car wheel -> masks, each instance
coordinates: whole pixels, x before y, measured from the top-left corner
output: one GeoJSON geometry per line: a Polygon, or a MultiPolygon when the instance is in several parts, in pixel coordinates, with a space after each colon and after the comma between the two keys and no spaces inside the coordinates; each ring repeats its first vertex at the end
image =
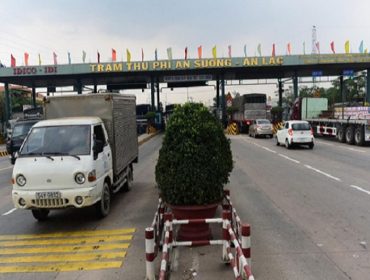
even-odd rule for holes
{"type": "Polygon", "coordinates": [[[107,182],[104,182],[101,199],[96,205],[96,209],[97,215],[99,218],[103,218],[105,217],[109,214],[110,210],[111,196],[111,194],[109,186],[107,182]]]}
{"type": "Polygon", "coordinates": [[[50,211],[46,209],[32,209],[32,214],[34,218],[41,222],[47,220],[48,216],[50,211]]]}
{"type": "Polygon", "coordinates": [[[123,187],[123,191],[128,191],[132,188],[133,176],[132,167],[128,167],[129,169],[127,173],[126,181],[123,187]]]}
{"type": "Polygon", "coordinates": [[[285,141],[285,147],[288,149],[292,148],[291,147],[291,143],[290,145],[287,138],[285,141]]]}
{"type": "Polygon", "coordinates": [[[280,144],[277,137],[276,138],[276,145],[279,146],[280,146],[280,144]]]}
{"type": "Polygon", "coordinates": [[[312,143],[311,143],[308,145],[309,149],[313,149],[314,145],[313,141],[312,143]]]}

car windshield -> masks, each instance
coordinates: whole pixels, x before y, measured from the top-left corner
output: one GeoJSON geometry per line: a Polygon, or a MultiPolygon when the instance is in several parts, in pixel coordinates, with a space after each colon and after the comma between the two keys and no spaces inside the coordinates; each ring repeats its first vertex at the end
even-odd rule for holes
{"type": "Polygon", "coordinates": [[[294,123],[296,124],[292,124],[292,129],[295,130],[310,130],[311,128],[310,124],[308,123],[294,123]]]}
{"type": "Polygon", "coordinates": [[[36,127],[32,129],[23,146],[20,152],[20,155],[86,155],[90,154],[91,148],[91,134],[89,125],[68,125],[64,126],[58,126],[36,127]]]}
{"type": "Polygon", "coordinates": [[[24,123],[20,123],[15,125],[13,129],[12,136],[13,138],[27,135],[27,134],[32,126],[36,123],[34,122],[26,122],[24,123]]]}
{"type": "Polygon", "coordinates": [[[258,120],[257,123],[260,124],[271,124],[269,120],[258,120]]]}

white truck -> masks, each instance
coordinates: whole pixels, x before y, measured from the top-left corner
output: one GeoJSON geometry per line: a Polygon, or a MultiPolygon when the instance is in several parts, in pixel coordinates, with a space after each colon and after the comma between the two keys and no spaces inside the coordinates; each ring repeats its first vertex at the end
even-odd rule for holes
{"type": "Polygon", "coordinates": [[[44,103],[45,120],[38,122],[29,132],[20,150],[13,170],[12,179],[13,188],[12,193],[13,202],[16,208],[31,209],[34,217],[39,221],[46,220],[50,210],[71,207],[80,208],[95,205],[98,217],[105,217],[110,211],[111,195],[117,191],[130,189],[133,179],[133,163],[138,161],[138,143],[136,127],[136,101],[135,96],[122,95],[109,93],[110,94],[92,94],[51,97],[46,99],[44,103]]]}

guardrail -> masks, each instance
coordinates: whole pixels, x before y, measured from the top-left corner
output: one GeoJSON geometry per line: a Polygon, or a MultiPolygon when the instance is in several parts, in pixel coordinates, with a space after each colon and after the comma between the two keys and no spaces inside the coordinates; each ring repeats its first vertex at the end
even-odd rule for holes
{"type": "Polygon", "coordinates": [[[222,205],[222,218],[177,220],[173,218],[173,215],[166,206],[161,199],[160,199],[151,227],[146,228],[145,236],[146,260],[146,280],[156,280],[155,273],[155,260],[159,252],[159,248],[162,248],[160,266],[158,280],[164,280],[168,278],[170,271],[170,258],[173,247],[187,246],[222,245],[222,259],[225,263],[229,263],[233,271],[235,279],[239,280],[243,279],[254,280],[251,270],[251,255],[250,224],[242,224],[238,215],[230,200],[230,192],[225,189],[222,205]],[[174,226],[183,224],[218,224],[222,225],[222,239],[218,240],[177,241],[174,235],[174,226]]]}

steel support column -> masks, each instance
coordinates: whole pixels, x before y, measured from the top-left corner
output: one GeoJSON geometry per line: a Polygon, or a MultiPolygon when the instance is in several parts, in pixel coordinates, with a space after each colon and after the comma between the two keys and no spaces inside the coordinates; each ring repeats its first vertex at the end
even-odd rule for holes
{"type": "Polygon", "coordinates": [[[32,104],[35,109],[36,106],[36,90],[35,86],[32,86],[32,104]]]}
{"type": "Polygon", "coordinates": [[[160,108],[160,88],[159,81],[157,78],[156,82],[156,86],[157,98],[157,106],[156,111],[159,112],[160,108]]]}
{"type": "Polygon", "coordinates": [[[221,83],[221,100],[222,118],[222,122],[224,126],[225,127],[226,127],[227,117],[226,112],[226,108],[225,91],[225,83],[224,76],[222,76],[221,83]]]}
{"type": "Polygon", "coordinates": [[[11,114],[11,101],[9,89],[9,84],[7,83],[6,82],[4,86],[5,102],[5,123],[7,123],[10,118],[11,114]]]}
{"type": "Polygon", "coordinates": [[[155,78],[151,77],[151,111],[155,111],[155,86],[154,79],[155,78]]]}
{"type": "Polygon", "coordinates": [[[294,95],[294,99],[296,99],[297,98],[299,94],[298,89],[298,78],[296,74],[295,75],[293,78],[293,85],[294,95]]]}
{"type": "Polygon", "coordinates": [[[341,105],[342,109],[342,119],[344,119],[344,103],[346,100],[345,92],[344,87],[344,81],[343,76],[340,76],[340,85],[339,83],[341,96],[342,107],[341,105]]]}
{"type": "Polygon", "coordinates": [[[216,109],[218,110],[220,106],[220,101],[219,103],[220,95],[220,82],[219,77],[217,77],[216,84],[216,109]]]}
{"type": "Polygon", "coordinates": [[[282,83],[281,79],[278,79],[278,104],[279,107],[282,107],[282,103],[283,87],[283,81],[282,83]]]}
{"type": "Polygon", "coordinates": [[[93,91],[95,93],[97,93],[97,84],[94,84],[93,91]]]}

